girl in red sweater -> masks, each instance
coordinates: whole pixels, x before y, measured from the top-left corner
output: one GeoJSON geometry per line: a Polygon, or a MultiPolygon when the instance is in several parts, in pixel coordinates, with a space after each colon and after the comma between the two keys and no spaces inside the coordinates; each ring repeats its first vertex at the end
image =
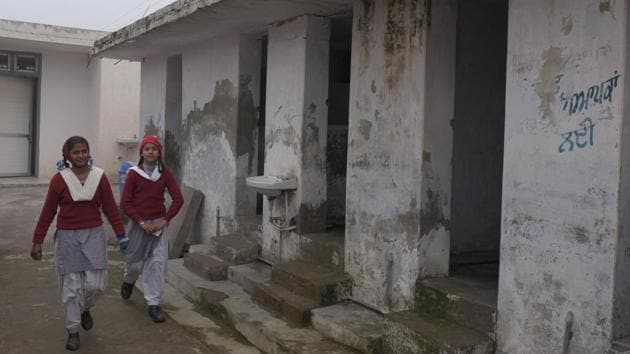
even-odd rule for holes
{"type": "Polygon", "coordinates": [[[121,251],[125,249],[128,243],[118,209],[109,183],[102,169],[92,166],[92,161],[89,155],[89,145],[85,137],[73,136],[66,141],[62,148],[63,159],[57,164],[59,172],[52,177],[44,205],[34,232],[31,257],[38,261],[42,259],[42,245],[48,229],[59,209],[54,240],[54,246],[56,265],[61,291],[61,296],[65,311],[66,328],[69,334],[66,346],[67,350],[77,350],[80,344],[79,335],[79,324],[86,330],[90,330],[94,324],[89,310],[107,287],[107,259],[106,240],[101,217],[101,209],[105,213],[117,236],[121,251]]]}
{"type": "Polygon", "coordinates": [[[162,153],[162,146],[157,136],[150,135],[143,138],[140,144],[140,160],[137,166],[132,167],[128,172],[121,201],[121,207],[130,218],[127,228],[127,234],[130,240],[127,255],[125,273],[121,290],[122,299],[129,299],[132,293],[134,284],[141,273],[145,300],[147,301],[149,315],[154,322],[163,322],[165,318],[160,306],[161,299],[166,272],[166,265],[168,258],[168,239],[166,235],[166,229],[169,221],[176,215],[183,204],[183,196],[172,173],[165,167],[161,157],[162,153]],[[167,189],[172,199],[172,203],[167,211],[164,204],[165,200],[164,194],[167,189]]]}

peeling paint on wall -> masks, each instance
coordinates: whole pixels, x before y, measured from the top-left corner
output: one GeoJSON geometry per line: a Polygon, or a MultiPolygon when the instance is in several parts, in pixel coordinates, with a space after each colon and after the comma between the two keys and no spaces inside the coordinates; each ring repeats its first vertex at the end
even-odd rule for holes
{"type": "Polygon", "coordinates": [[[551,125],[555,124],[553,115],[552,106],[555,102],[556,84],[557,75],[561,72],[563,67],[562,48],[552,46],[543,51],[541,58],[542,62],[542,67],[539,73],[538,82],[535,87],[535,91],[540,99],[540,103],[538,109],[542,120],[547,122],[551,125]]]}
{"type": "Polygon", "coordinates": [[[254,103],[254,98],[251,90],[249,86],[252,80],[251,76],[247,75],[248,76],[241,76],[239,85],[238,106],[238,139],[236,152],[238,157],[248,154],[248,174],[253,175],[255,171],[252,170],[253,160],[256,154],[255,140],[255,136],[257,129],[257,110],[254,103]]]}

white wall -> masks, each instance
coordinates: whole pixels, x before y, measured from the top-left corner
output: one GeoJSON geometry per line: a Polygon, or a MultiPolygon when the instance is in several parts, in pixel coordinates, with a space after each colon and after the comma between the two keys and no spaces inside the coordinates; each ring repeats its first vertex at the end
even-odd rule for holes
{"type": "Polygon", "coordinates": [[[96,65],[87,68],[87,54],[77,53],[47,51],[42,53],[42,64],[41,77],[38,152],[39,177],[48,178],[56,172],[56,162],[61,159],[61,150],[63,142],[72,135],[82,135],[95,146],[98,123],[97,111],[91,106],[98,94],[98,83],[94,81],[98,76],[93,71],[98,69],[96,65]]]}
{"type": "MultiPolygon", "coordinates": [[[[568,312],[574,315],[570,348],[572,353],[602,353],[608,351],[613,334],[613,301],[615,281],[627,284],[627,267],[620,280],[616,280],[614,271],[619,238],[628,238],[620,233],[619,204],[627,205],[627,199],[620,200],[621,172],[627,174],[619,162],[628,158],[621,155],[621,135],[626,67],[627,2],[595,2],[587,0],[518,0],[509,2],[509,19],[502,216],[501,258],[498,303],[497,336],[499,353],[561,352],[568,312]],[[592,97],[588,106],[571,113],[564,100],[583,91],[587,95],[590,87],[608,87],[607,80],[621,75],[609,98],[596,102],[592,97]]],[[[627,316],[616,321],[628,321],[627,316]]]]}
{"type": "Polygon", "coordinates": [[[115,180],[119,167],[120,159],[137,161],[138,155],[136,148],[129,151],[117,143],[117,138],[129,138],[138,137],[140,94],[140,63],[107,59],[101,59],[100,64],[100,93],[98,143],[94,155],[96,159],[96,164],[107,172],[109,177],[115,180]]]}

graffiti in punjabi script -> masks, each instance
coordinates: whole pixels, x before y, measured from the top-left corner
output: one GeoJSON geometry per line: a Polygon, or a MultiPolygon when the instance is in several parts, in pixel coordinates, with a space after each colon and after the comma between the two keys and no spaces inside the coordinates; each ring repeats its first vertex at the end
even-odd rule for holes
{"type": "MultiPolygon", "coordinates": [[[[560,93],[560,99],[563,111],[566,111],[570,115],[588,110],[589,105],[601,104],[605,101],[612,102],[613,92],[616,87],[617,89],[619,78],[622,76],[615,70],[613,76],[606,80],[591,86],[584,90],[568,94],[564,92],[560,93]]],[[[556,94],[560,92],[559,84],[563,74],[556,76],[556,88],[555,92],[556,94]]]]}
{"type": "Polygon", "coordinates": [[[583,122],[579,124],[582,127],[580,128],[560,134],[565,140],[559,145],[558,152],[562,153],[566,151],[572,151],[576,148],[578,149],[582,149],[588,146],[594,146],[594,129],[595,125],[591,118],[585,118],[583,122]]]}

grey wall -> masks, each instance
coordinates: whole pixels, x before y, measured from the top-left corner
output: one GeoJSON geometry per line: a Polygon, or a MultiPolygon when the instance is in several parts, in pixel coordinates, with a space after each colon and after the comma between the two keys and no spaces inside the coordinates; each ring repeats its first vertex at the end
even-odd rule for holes
{"type": "Polygon", "coordinates": [[[181,54],[167,58],[167,62],[165,112],[165,125],[164,148],[164,161],[173,172],[178,180],[181,180],[181,155],[182,121],[182,61],[181,54]]]}
{"type": "Polygon", "coordinates": [[[463,1],[458,2],[456,65],[455,113],[453,124],[454,138],[453,155],[451,227],[451,252],[456,263],[472,259],[463,256],[472,252],[474,256],[473,261],[498,260],[500,232],[501,198],[505,93],[505,76],[507,41],[507,0],[493,0],[463,1]]]}

